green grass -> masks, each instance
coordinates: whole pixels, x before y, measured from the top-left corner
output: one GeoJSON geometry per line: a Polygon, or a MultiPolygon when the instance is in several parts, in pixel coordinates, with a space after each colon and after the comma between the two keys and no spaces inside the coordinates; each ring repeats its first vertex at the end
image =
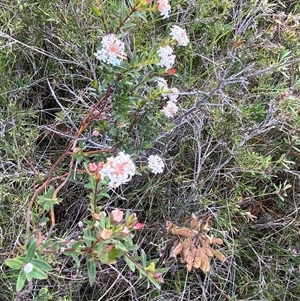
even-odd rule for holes
{"type": "MultiPolygon", "coordinates": [[[[173,131],[168,131],[166,126],[160,126],[153,112],[140,124],[141,136],[116,129],[117,122],[128,117],[119,105],[109,105],[107,118],[92,125],[83,133],[87,138],[95,126],[105,132],[121,150],[136,151],[137,161],[141,166],[148,154],[158,153],[165,159],[166,168],[163,174],[154,176],[143,172],[103,202],[103,207],[109,211],[117,207],[134,211],[147,227],[136,234],[135,240],[146,252],[149,260],[161,257],[158,263],[159,267],[171,266],[159,291],[131,273],[122,260],[112,266],[107,265],[97,272],[95,284],[90,288],[85,267],[79,270],[72,260],[59,253],[48,256],[49,263],[54,267],[47,280],[33,280],[23,293],[15,293],[17,274],[3,264],[4,260],[23,253],[25,241],[37,230],[37,223],[32,223],[30,231],[26,231],[26,209],[35,189],[42,184],[54,163],[69,145],[82,121],[98,98],[96,81],[103,78],[103,70],[95,67],[97,62],[93,56],[104,30],[103,23],[90,9],[97,1],[7,1],[0,4],[0,257],[0,300],[58,300],[62,301],[97,300],[271,300],[299,300],[300,284],[299,238],[300,164],[300,109],[299,28],[300,7],[297,1],[245,1],[241,4],[226,0],[212,1],[171,1],[172,13],[168,21],[158,18],[155,12],[148,13],[148,23],[140,22],[129,31],[136,39],[126,43],[139,46],[145,57],[152,51],[156,36],[165,39],[172,23],[187,28],[191,44],[176,51],[177,75],[169,78],[169,84],[183,92],[179,100],[181,110],[173,131]],[[225,241],[221,249],[228,259],[223,263],[213,260],[211,271],[205,274],[198,270],[187,271],[183,263],[167,257],[174,241],[165,231],[167,219],[183,227],[193,213],[211,214],[213,218],[213,234],[225,241]],[[247,211],[259,219],[267,214],[271,217],[267,223],[261,224],[247,219],[247,211]],[[150,149],[141,149],[140,138],[144,143],[154,142],[150,149]],[[118,110],[120,117],[113,116],[118,110]]],[[[64,238],[76,235],[77,223],[88,216],[88,193],[83,177],[69,181],[60,193],[63,203],[55,207],[56,225],[54,236],[64,238]]],[[[117,99],[121,102],[128,96],[123,90],[128,79],[137,75],[123,74],[117,99]]],[[[66,157],[55,170],[54,175],[59,176],[68,172],[70,158],[66,157]]],[[[35,202],[32,208],[34,214],[49,217],[35,202]]],[[[137,89],[127,103],[129,112],[135,96],[142,92],[137,89]]],[[[115,18],[113,12],[116,1],[102,1],[110,3],[111,19],[115,18]]],[[[148,107],[149,111],[163,104],[163,100],[148,107]]],[[[59,179],[52,184],[60,185],[59,179]]]]}

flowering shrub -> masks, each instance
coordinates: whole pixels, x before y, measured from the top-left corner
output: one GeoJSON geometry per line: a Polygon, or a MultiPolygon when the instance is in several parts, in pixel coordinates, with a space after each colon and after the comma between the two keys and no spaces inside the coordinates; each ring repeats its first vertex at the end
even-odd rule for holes
{"type": "MultiPolygon", "coordinates": [[[[36,190],[29,204],[26,218],[28,233],[34,223],[38,234],[27,241],[25,254],[6,260],[6,264],[11,268],[20,270],[17,286],[19,292],[24,286],[26,280],[45,279],[52,268],[48,262],[49,258],[45,254],[63,254],[71,257],[79,268],[81,264],[80,258],[84,255],[89,279],[91,286],[95,280],[97,266],[104,264],[114,264],[122,257],[132,272],[137,271],[157,287],[162,280],[162,275],[167,269],[154,267],[157,260],[147,261],[145,252],[133,242],[134,231],[143,229],[145,225],[139,222],[135,213],[125,212],[117,208],[108,213],[103,208],[106,199],[110,198],[109,191],[117,189],[130,182],[137,172],[137,168],[132,158],[150,149],[161,125],[168,125],[168,118],[174,118],[180,109],[176,104],[180,91],[175,87],[169,88],[166,80],[160,76],[166,72],[172,76],[176,71],[170,69],[175,63],[174,44],[185,47],[189,43],[186,31],[177,26],[172,26],[170,38],[165,41],[158,40],[156,48],[145,54],[139,49],[139,45],[134,46],[129,41],[133,40],[130,29],[135,23],[135,19],[146,20],[146,11],[153,10],[159,12],[163,19],[168,18],[171,11],[170,3],[165,0],[150,1],[140,0],[134,4],[119,2],[113,5],[105,4],[93,7],[93,11],[104,23],[98,49],[94,55],[96,59],[94,67],[97,80],[91,79],[91,93],[99,100],[90,108],[79,129],[76,138],[53,166],[46,181],[36,190]],[[89,197],[89,214],[78,223],[79,235],[71,239],[52,238],[52,232],[55,227],[54,205],[59,205],[63,200],[57,196],[72,175],[90,182],[84,186],[91,191],[89,197]],[[68,154],[71,154],[69,173],[55,179],[63,181],[56,187],[50,186],[55,170],[68,154]],[[83,142],[81,136],[92,128],[90,138],[83,142]],[[33,212],[34,201],[40,206],[38,213],[33,212]],[[40,226],[50,224],[48,231],[44,231],[40,226]],[[96,146],[96,150],[88,151],[91,145],[96,146]],[[73,168],[76,161],[76,166],[82,166],[81,170],[73,168]],[[112,20],[114,15],[122,16],[118,19],[112,20]],[[50,220],[44,215],[50,212],[50,220]]],[[[148,168],[155,174],[162,173],[165,167],[163,159],[156,154],[148,157],[148,168]]]]}

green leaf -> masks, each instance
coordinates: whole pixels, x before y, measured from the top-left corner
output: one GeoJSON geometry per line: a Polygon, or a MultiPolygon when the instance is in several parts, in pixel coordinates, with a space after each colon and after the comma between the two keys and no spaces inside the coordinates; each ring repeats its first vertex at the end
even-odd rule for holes
{"type": "Polygon", "coordinates": [[[99,253],[98,257],[101,263],[103,264],[107,264],[108,262],[108,254],[104,252],[103,253],[99,253]]]}
{"type": "Polygon", "coordinates": [[[80,247],[81,247],[83,243],[84,242],[80,240],[80,241],[75,242],[72,246],[72,249],[75,251],[72,251],[72,252],[76,251],[74,252],[80,252],[80,247]]]}
{"type": "Polygon", "coordinates": [[[26,262],[30,262],[34,256],[36,251],[37,241],[36,239],[33,239],[29,245],[26,253],[26,257],[25,258],[26,262]]]}
{"type": "Polygon", "coordinates": [[[126,12],[127,6],[122,2],[120,6],[121,6],[121,10],[120,14],[121,16],[121,20],[124,20],[126,17],[126,12]]]}
{"type": "Polygon", "coordinates": [[[95,237],[91,236],[84,236],[85,241],[88,246],[92,245],[89,243],[97,240],[95,237]]]}
{"type": "Polygon", "coordinates": [[[142,249],[141,252],[142,263],[143,267],[146,267],[147,265],[147,260],[145,251],[142,249]]]}
{"type": "Polygon", "coordinates": [[[22,289],[24,286],[26,279],[26,274],[23,269],[22,269],[19,274],[18,277],[16,286],[16,290],[18,291],[22,290],[22,289]]]}
{"type": "Polygon", "coordinates": [[[136,266],[139,273],[139,278],[142,278],[142,276],[146,276],[147,278],[147,274],[146,271],[138,266],[136,266]]]}
{"type": "Polygon", "coordinates": [[[129,246],[134,246],[135,247],[133,243],[133,241],[131,237],[129,236],[127,236],[123,238],[123,240],[126,244],[128,249],[129,249],[129,246]]]}
{"type": "Polygon", "coordinates": [[[75,262],[77,268],[81,267],[80,266],[80,262],[78,256],[73,253],[70,254],[73,259],[75,262]]]}
{"type": "Polygon", "coordinates": [[[148,21],[144,13],[142,12],[137,12],[136,11],[135,16],[140,18],[141,19],[145,22],[147,23],[148,21]]]}
{"type": "Polygon", "coordinates": [[[30,274],[32,273],[26,273],[25,271],[25,275],[28,282],[30,282],[33,278],[34,277],[30,274]]]}
{"type": "Polygon", "coordinates": [[[99,8],[95,6],[92,6],[92,9],[96,16],[101,16],[101,12],[99,8]]]}
{"type": "Polygon", "coordinates": [[[104,246],[103,241],[101,241],[97,243],[96,248],[98,255],[99,257],[103,252],[103,250],[104,246]]]}
{"type": "Polygon", "coordinates": [[[38,222],[41,226],[41,224],[46,224],[49,220],[49,218],[47,217],[43,217],[39,219],[38,222]]]}
{"type": "Polygon", "coordinates": [[[48,190],[47,191],[44,196],[46,198],[52,199],[53,195],[55,190],[53,186],[49,186],[48,190]]]}
{"type": "Polygon", "coordinates": [[[136,268],[136,266],[132,260],[126,256],[124,256],[124,260],[125,262],[128,266],[132,272],[135,272],[136,268]]]}
{"type": "Polygon", "coordinates": [[[164,273],[168,272],[170,268],[168,267],[164,268],[160,268],[155,270],[157,271],[154,272],[159,273],[164,273]]]}
{"type": "Polygon", "coordinates": [[[103,198],[110,198],[110,195],[105,191],[103,191],[99,193],[96,198],[97,202],[101,200],[103,198]]]}
{"type": "Polygon", "coordinates": [[[111,250],[108,254],[108,258],[112,260],[114,260],[121,257],[122,256],[126,253],[126,252],[120,249],[115,249],[115,248],[111,250]]]}
{"type": "Polygon", "coordinates": [[[55,190],[53,186],[50,186],[46,193],[44,195],[40,196],[39,195],[36,202],[42,206],[44,210],[51,210],[55,204],[59,204],[62,200],[62,198],[53,198],[53,195],[55,190]]]}
{"type": "Polygon", "coordinates": [[[124,244],[123,244],[119,241],[118,241],[115,246],[115,248],[119,249],[125,252],[128,252],[128,250],[124,244]]]}
{"type": "Polygon", "coordinates": [[[88,228],[83,230],[84,235],[84,239],[86,244],[88,247],[90,246],[92,241],[95,240],[93,236],[92,238],[92,233],[90,229],[88,228]]]}
{"type": "Polygon", "coordinates": [[[96,268],[94,260],[91,256],[88,256],[87,263],[88,276],[90,285],[92,286],[95,280],[96,276],[96,268]]]}
{"type": "Polygon", "coordinates": [[[43,280],[41,279],[45,279],[47,278],[47,274],[43,271],[35,266],[34,266],[33,270],[31,270],[33,271],[27,274],[29,275],[33,278],[43,280]]]}
{"type": "Polygon", "coordinates": [[[33,258],[30,262],[35,266],[33,267],[37,267],[39,269],[47,271],[51,271],[52,269],[52,267],[46,262],[42,260],[33,258]]]}
{"type": "Polygon", "coordinates": [[[148,275],[147,274],[147,279],[158,289],[162,288],[161,287],[160,285],[152,276],[148,275]]]}
{"type": "Polygon", "coordinates": [[[6,259],[4,263],[8,266],[13,269],[21,269],[25,262],[25,258],[22,258],[24,260],[21,260],[21,258],[14,258],[15,259],[6,259]]]}

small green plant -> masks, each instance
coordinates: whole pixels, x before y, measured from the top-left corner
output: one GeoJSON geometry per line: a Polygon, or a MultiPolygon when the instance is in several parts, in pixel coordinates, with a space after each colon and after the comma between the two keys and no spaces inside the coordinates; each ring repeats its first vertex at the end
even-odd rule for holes
{"type": "Polygon", "coordinates": [[[7,259],[5,262],[10,268],[20,270],[17,281],[16,290],[19,291],[23,288],[26,280],[30,281],[33,279],[46,279],[47,275],[46,272],[52,271],[52,267],[37,254],[37,239],[32,236],[28,241],[26,248],[26,255],[19,256],[13,259],[7,259]]]}

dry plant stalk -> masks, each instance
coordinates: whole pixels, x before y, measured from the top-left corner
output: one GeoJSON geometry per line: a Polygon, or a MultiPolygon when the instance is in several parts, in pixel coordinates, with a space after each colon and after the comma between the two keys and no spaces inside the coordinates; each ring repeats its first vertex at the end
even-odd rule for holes
{"type": "Polygon", "coordinates": [[[199,268],[205,273],[210,270],[210,258],[215,257],[222,262],[224,262],[226,258],[219,250],[214,249],[211,245],[213,244],[222,245],[223,243],[222,239],[207,235],[212,225],[211,216],[207,216],[202,219],[197,216],[192,219],[190,223],[190,227],[179,227],[169,221],[166,224],[168,234],[179,236],[179,240],[175,242],[170,252],[170,256],[175,258],[180,254],[180,259],[182,263],[186,263],[186,266],[189,272],[193,268],[199,268]]]}

